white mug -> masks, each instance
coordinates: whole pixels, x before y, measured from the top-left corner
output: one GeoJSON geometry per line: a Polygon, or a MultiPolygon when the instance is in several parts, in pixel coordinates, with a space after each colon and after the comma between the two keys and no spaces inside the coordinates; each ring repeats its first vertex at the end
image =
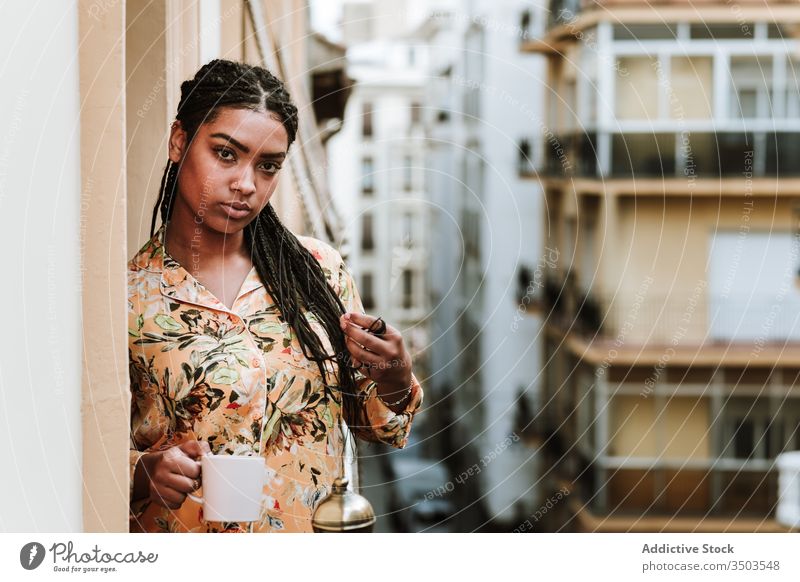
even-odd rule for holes
{"type": "Polygon", "coordinates": [[[248,522],[257,521],[260,517],[262,493],[267,469],[264,458],[260,456],[214,455],[209,453],[201,456],[202,499],[189,493],[189,498],[203,506],[203,519],[209,521],[234,522],[248,522]]]}

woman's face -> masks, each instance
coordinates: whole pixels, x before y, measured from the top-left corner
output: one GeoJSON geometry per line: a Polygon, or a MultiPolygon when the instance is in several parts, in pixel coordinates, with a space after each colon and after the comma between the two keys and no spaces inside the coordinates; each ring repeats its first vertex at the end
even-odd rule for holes
{"type": "Polygon", "coordinates": [[[277,177],[288,148],[288,135],[281,121],[271,112],[226,107],[221,109],[214,120],[199,127],[191,144],[187,140],[187,135],[178,122],[172,125],[168,155],[172,161],[180,164],[177,193],[172,212],[171,222],[188,226],[193,221],[195,229],[209,229],[219,233],[232,233],[240,231],[256,217],[269,201],[277,185],[277,177]]]}

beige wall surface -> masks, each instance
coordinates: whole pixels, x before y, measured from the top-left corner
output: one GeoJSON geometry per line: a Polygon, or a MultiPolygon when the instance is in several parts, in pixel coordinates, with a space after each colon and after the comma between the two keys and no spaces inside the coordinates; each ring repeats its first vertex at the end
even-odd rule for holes
{"type": "Polygon", "coordinates": [[[126,179],[125,64],[124,60],[125,18],[124,3],[109,5],[99,12],[92,0],[81,0],[78,5],[80,22],[81,168],[83,188],[82,224],[85,228],[83,247],[83,337],[84,357],[82,414],[83,418],[84,493],[83,498],[84,532],[127,532],[129,484],[128,458],[130,409],[127,359],[126,218],[126,179]]]}
{"type": "Polygon", "coordinates": [[[127,155],[128,229],[127,242],[129,259],[149,237],[152,209],[157,198],[160,182],[167,157],[167,140],[169,124],[175,113],[168,110],[169,85],[175,82],[175,75],[167,70],[166,3],[143,0],[127,0],[126,5],[125,63],[126,71],[126,109],[127,155]]]}
{"type": "Polygon", "coordinates": [[[664,402],[662,406],[657,406],[656,399],[652,395],[647,398],[637,396],[617,396],[612,399],[611,408],[611,438],[609,451],[612,456],[672,459],[706,459],[710,457],[709,433],[709,412],[708,399],[679,397],[664,402]]]}
{"type": "Polygon", "coordinates": [[[610,417],[611,435],[609,447],[609,454],[613,456],[632,457],[653,457],[657,455],[656,424],[656,412],[653,399],[644,399],[639,396],[617,396],[612,399],[610,417]]]}
{"type": "Polygon", "coordinates": [[[599,262],[598,272],[605,275],[595,290],[599,297],[616,298],[613,310],[618,324],[628,320],[632,327],[626,337],[630,341],[670,341],[680,327],[680,343],[692,344],[704,340],[707,332],[706,306],[708,291],[708,263],[711,240],[716,231],[736,231],[746,227],[748,231],[787,232],[791,231],[791,200],[787,197],[772,200],[768,198],[752,198],[731,194],[720,201],[711,198],[691,199],[687,197],[673,197],[664,199],[623,197],[618,198],[617,226],[611,231],[603,231],[607,238],[596,254],[599,262]],[[643,288],[646,292],[635,317],[628,317],[637,295],[643,288]],[[753,202],[752,211],[747,211],[749,202],[753,202]]]}
{"type": "Polygon", "coordinates": [[[668,401],[663,411],[663,435],[664,445],[662,452],[665,459],[707,459],[711,457],[709,422],[712,420],[709,415],[709,398],[675,397],[668,401]]]}

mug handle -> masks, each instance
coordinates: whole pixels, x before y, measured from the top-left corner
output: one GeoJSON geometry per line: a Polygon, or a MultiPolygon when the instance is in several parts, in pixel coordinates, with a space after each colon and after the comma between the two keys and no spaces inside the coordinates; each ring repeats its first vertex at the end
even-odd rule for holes
{"type": "MultiPolygon", "coordinates": [[[[191,499],[193,501],[203,506],[204,502],[205,501],[201,498],[190,493],[187,493],[187,497],[191,499]]],[[[213,454],[209,452],[201,456],[201,459],[206,456],[210,456],[213,454]]],[[[199,459],[197,462],[200,463],[199,459]]]]}

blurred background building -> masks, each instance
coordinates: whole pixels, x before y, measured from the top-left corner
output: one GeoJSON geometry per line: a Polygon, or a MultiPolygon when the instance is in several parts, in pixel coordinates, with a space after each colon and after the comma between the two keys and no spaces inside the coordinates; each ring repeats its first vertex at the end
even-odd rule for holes
{"type": "Polygon", "coordinates": [[[800,448],[800,394],[796,389],[800,367],[798,204],[800,193],[800,102],[797,42],[800,7],[796,2],[575,1],[551,1],[547,34],[526,44],[523,50],[547,55],[549,93],[545,195],[547,244],[560,250],[557,265],[548,271],[544,406],[548,459],[554,475],[574,488],[568,517],[547,527],[586,531],[765,531],[781,529],[773,519],[777,493],[774,459],[782,451],[800,448]]]}
{"type": "MultiPolygon", "coordinates": [[[[415,374],[425,386],[427,400],[429,307],[430,210],[424,194],[424,167],[426,143],[422,121],[424,77],[427,49],[402,34],[413,25],[405,22],[411,2],[375,3],[345,3],[341,41],[347,48],[347,76],[355,81],[345,114],[342,130],[329,143],[329,177],[334,200],[341,210],[345,224],[341,248],[356,279],[364,308],[367,313],[381,316],[400,331],[413,358],[415,374]]],[[[405,466],[414,466],[409,470],[412,475],[428,468],[436,472],[436,460],[430,457],[431,438],[430,415],[421,414],[415,418],[412,442],[401,455],[393,455],[394,449],[375,443],[359,443],[360,486],[379,516],[377,531],[405,530],[400,509],[415,505],[403,495],[414,486],[396,475],[405,466]]]]}
{"type": "Polygon", "coordinates": [[[520,47],[544,13],[532,2],[506,1],[440,2],[416,33],[420,40],[432,47],[428,70],[426,121],[430,153],[427,165],[428,196],[433,210],[431,273],[432,295],[431,392],[437,400],[432,411],[441,426],[438,445],[452,478],[456,479],[476,464],[481,471],[456,484],[450,496],[458,508],[452,523],[458,531],[511,529],[539,506],[536,441],[529,438],[541,377],[541,318],[536,308],[536,285],[543,283],[542,191],[534,179],[536,148],[540,147],[539,128],[543,115],[544,59],[521,52],[520,47]],[[510,436],[516,439],[507,449],[500,444],[510,436]],[[500,446],[502,454],[489,454],[500,446]]]}
{"type": "Polygon", "coordinates": [[[544,15],[529,2],[412,1],[400,2],[346,2],[341,13],[341,42],[347,46],[348,76],[356,81],[341,131],[330,143],[330,175],[334,196],[351,215],[349,261],[358,276],[366,308],[391,316],[408,330],[416,363],[425,372],[426,408],[417,418],[411,445],[406,450],[363,454],[381,447],[361,446],[361,489],[392,518],[383,524],[394,529],[420,531],[510,529],[538,506],[536,443],[528,438],[539,381],[541,320],[531,304],[537,267],[542,255],[540,188],[532,178],[542,114],[543,57],[521,53],[520,46],[544,15]],[[501,445],[504,451],[482,466],[480,460],[501,445]],[[458,477],[477,463],[469,479],[458,477]]]}

